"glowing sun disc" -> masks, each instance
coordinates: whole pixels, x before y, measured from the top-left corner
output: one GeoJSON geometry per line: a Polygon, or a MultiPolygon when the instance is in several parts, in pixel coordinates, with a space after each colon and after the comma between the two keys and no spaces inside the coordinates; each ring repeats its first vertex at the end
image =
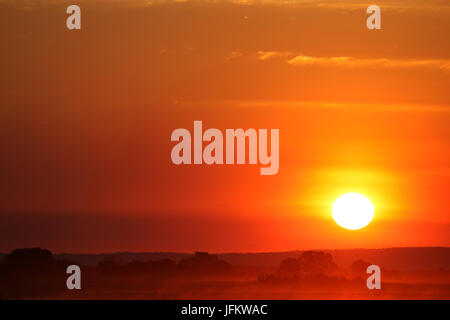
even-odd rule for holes
{"type": "Polygon", "coordinates": [[[357,193],[347,193],[338,198],[334,203],[332,209],[332,214],[333,218],[338,225],[342,227],[347,229],[354,230],[360,229],[366,226],[370,223],[374,216],[374,208],[372,204],[368,198],[361,194],[357,193]]]}

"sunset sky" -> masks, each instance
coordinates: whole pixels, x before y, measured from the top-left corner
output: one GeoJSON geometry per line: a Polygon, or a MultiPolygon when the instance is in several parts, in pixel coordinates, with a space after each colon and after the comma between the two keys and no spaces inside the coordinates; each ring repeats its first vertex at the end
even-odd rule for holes
{"type": "Polygon", "coordinates": [[[280,0],[255,1],[235,0],[113,0],[74,1],[50,0],[0,0],[0,198],[0,253],[20,247],[44,247],[56,252],[185,251],[204,250],[214,252],[283,251],[297,249],[371,248],[402,246],[450,246],[450,1],[346,1],[280,0]],[[172,130],[179,128],[193,129],[193,120],[202,120],[204,128],[280,129],[280,167],[277,176],[260,176],[258,165],[175,166],[170,160],[172,130]],[[368,196],[375,208],[375,217],[367,227],[353,232],[339,227],[331,217],[331,205],[342,193],[358,192],[368,196]],[[82,9],[82,31],[69,31],[66,27],[66,6],[77,3],[82,9]],[[371,3],[381,6],[381,30],[366,29],[366,9],[371,3]]]}

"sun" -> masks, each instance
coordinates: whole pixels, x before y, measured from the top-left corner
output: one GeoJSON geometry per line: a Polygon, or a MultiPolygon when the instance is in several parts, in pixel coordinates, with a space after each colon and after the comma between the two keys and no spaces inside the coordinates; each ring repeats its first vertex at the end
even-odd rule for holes
{"type": "Polygon", "coordinates": [[[365,196],[361,194],[357,193],[346,193],[337,199],[334,203],[332,209],[332,214],[333,218],[338,225],[342,227],[347,229],[354,230],[360,229],[366,226],[370,223],[374,216],[374,207],[369,199],[365,196]]]}

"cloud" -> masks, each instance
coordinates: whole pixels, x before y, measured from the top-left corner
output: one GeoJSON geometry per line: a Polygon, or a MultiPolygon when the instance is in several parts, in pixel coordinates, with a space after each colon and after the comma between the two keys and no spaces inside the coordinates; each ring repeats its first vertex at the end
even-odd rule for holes
{"type": "Polygon", "coordinates": [[[295,66],[314,65],[338,66],[351,67],[386,67],[397,68],[420,67],[433,67],[445,70],[450,70],[450,60],[431,59],[419,60],[400,60],[381,58],[370,59],[349,57],[315,57],[298,55],[286,61],[287,63],[295,66]]]}
{"type": "Polygon", "coordinates": [[[450,59],[399,59],[377,58],[363,58],[343,56],[327,57],[320,57],[300,55],[290,52],[262,51],[258,51],[257,54],[258,59],[262,60],[266,60],[274,58],[281,58],[287,63],[294,66],[326,66],[349,67],[374,67],[397,68],[418,68],[423,67],[436,68],[447,71],[450,71],[450,59]]]}
{"type": "Polygon", "coordinates": [[[257,53],[258,59],[263,60],[280,57],[283,58],[288,57],[293,55],[294,54],[290,52],[286,52],[268,51],[258,51],[257,53]]]}

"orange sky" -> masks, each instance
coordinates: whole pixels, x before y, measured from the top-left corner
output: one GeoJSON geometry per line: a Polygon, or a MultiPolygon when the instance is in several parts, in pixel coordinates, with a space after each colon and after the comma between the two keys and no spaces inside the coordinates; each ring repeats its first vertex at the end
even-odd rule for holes
{"type": "Polygon", "coordinates": [[[156,251],[263,251],[296,249],[450,245],[450,147],[450,4],[445,1],[377,1],[382,9],[382,29],[376,32],[365,29],[365,8],[370,4],[357,1],[165,1],[77,1],[82,10],[82,31],[68,31],[65,27],[67,1],[0,1],[0,99],[0,252],[18,247],[39,246],[58,252],[156,251]],[[259,166],[174,166],[170,159],[170,133],[177,128],[192,129],[194,120],[202,120],[204,128],[280,128],[280,170],[276,176],[259,176],[259,166]],[[359,231],[343,230],[331,220],[332,201],[345,192],[361,192],[371,199],[375,207],[375,218],[369,226],[359,231]]]}

